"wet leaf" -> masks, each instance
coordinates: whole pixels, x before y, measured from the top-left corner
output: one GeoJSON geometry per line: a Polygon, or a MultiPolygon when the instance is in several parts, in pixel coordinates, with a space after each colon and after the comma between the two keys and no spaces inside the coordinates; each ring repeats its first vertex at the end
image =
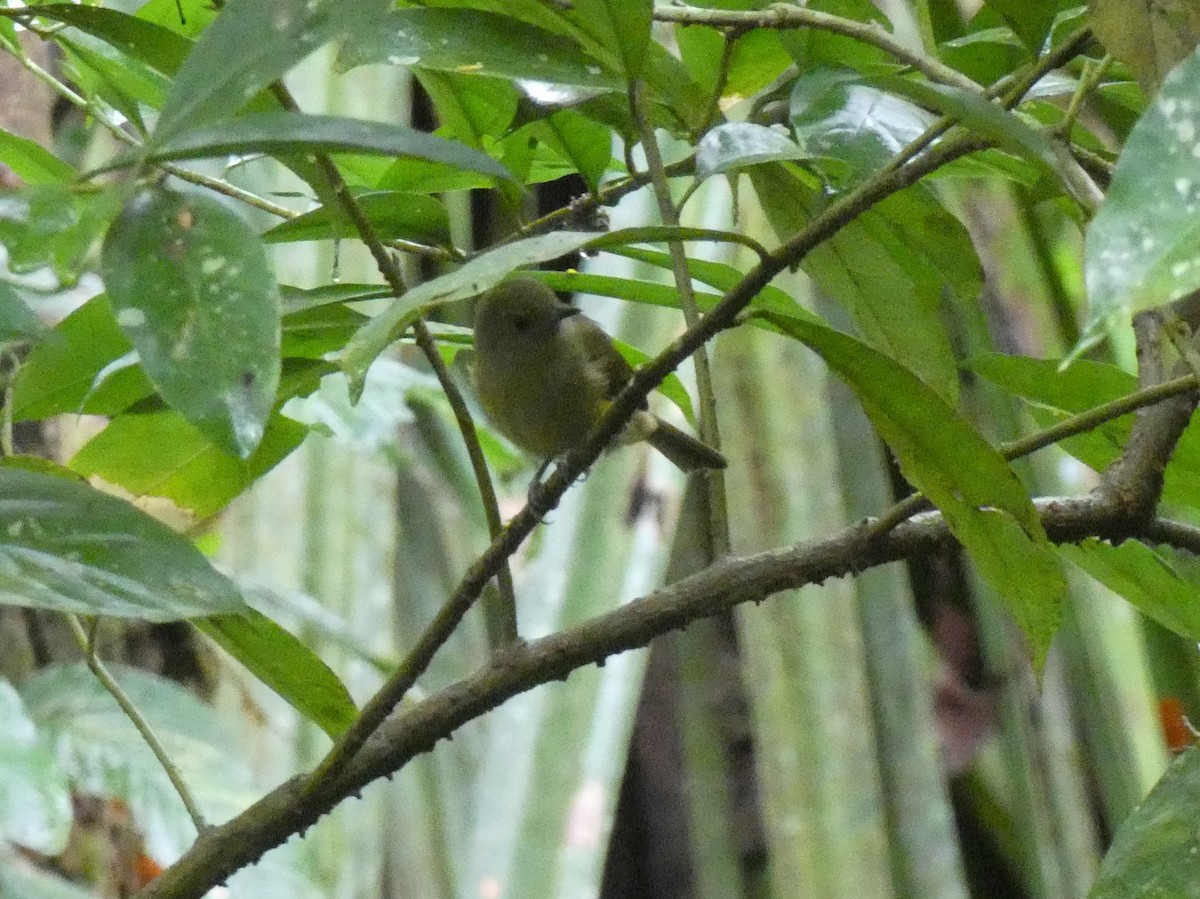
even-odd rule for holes
{"type": "Polygon", "coordinates": [[[750,123],[728,123],[714,128],[707,132],[697,145],[696,156],[696,176],[701,179],[750,165],[763,162],[806,158],[809,154],[794,141],[780,127],[768,127],[750,123]]]}
{"type": "Polygon", "coordinates": [[[65,478],[28,470],[0,468],[0,602],[59,611],[168,621],[189,617],[241,611],[245,607],[239,592],[227,578],[216,571],[190,542],[126,502],[92,488],[70,476],[65,478]]]}
{"type": "Polygon", "coordinates": [[[278,290],[261,241],[247,223],[223,204],[204,196],[187,195],[160,188],[147,188],[132,198],[106,238],[102,256],[102,270],[117,323],[139,353],[144,370],[165,400],[218,445],[240,457],[247,458],[259,443],[273,405],[280,375],[280,319],[278,290]]]}
{"type": "Polygon", "coordinates": [[[1200,54],[1195,52],[1168,75],[1157,98],[1132,130],[1118,160],[1108,193],[1086,233],[1084,266],[1090,316],[1080,348],[1097,341],[1109,326],[1126,320],[1138,312],[1163,306],[1200,287],[1200,256],[1196,249],[1200,234],[1200,178],[1197,174],[1197,159],[1200,153],[1200,54]]]}

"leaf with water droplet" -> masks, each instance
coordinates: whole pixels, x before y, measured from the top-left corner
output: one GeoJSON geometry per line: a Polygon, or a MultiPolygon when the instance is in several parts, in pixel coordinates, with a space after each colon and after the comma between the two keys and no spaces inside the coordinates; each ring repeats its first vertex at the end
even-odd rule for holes
{"type": "Polygon", "coordinates": [[[1098,341],[1109,327],[1143,311],[1166,305],[1200,287],[1200,141],[1200,51],[1189,56],[1166,77],[1158,96],[1131,131],[1116,166],[1108,193],[1085,236],[1084,270],[1090,316],[1083,338],[1071,357],[1098,341]]]}
{"type": "Polygon", "coordinates": [[[219,447],[247,459],[259,443],[273,405],[280,375],[280,318],[278,289],[260,238],[248,224],[225,205],[211,198],[151,187],[132,197],[108,234],[102,252],[102,271],[117,322],[140,355],[143,369],[164,399],[219,447]]]}
{"type": "Polygon", "coordinates": [[[623,87],[620,78],[604,70],[571,39],[509,16],[476,9],[408,8],[392,10],[359,40],[344,43],[336,66],[343,71],[368,63],[384,63],[451,72],[468,72],[477,75],[619,90],[623,87]]]}

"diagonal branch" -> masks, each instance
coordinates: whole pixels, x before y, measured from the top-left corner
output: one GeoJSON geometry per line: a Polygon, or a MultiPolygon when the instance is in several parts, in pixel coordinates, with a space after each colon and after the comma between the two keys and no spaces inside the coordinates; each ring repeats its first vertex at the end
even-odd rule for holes
{"type": "MultiPolygon", "coordinates": [[[[635,412],[645,397],[696,349],[729,326],[769,282],[871,207],[953,160],[990,145],[984,138],[965,134],[948,138],[934,146],[921,145],[908,163],[880,174],[833,202],[804,229],[761,260],[723,300],[635,375],[581,446],[569,454],[544,484],[538,509],[528,506],[514,517],[470,568],[409,657],[372,699],[355,728],[362,745],[317,776],[300,776],[277,788],[232,821],[201,836],[185,856],[139,894],[140,899],[195,899],[270,849],[310,826],[338,803],[380,777],[389,776],[460,726],[521,692],[628,649],[642,646],[655,636],[750,600],[762,601],[774,592],[857,572],[876,565],[929,551],[953,540],[939,513],[926,513],[879,537],[863,526],[851,527],[820,541],[745,558],[727,560],[599,618],[529,644],[514,644],[496,654],[480,672],[397,714],[393,712],[490,579],[635,412]]],[[[1039,507],[1050,539],[1075,540],[1098,534],[1113,538],[1136,536],[1128,520],[1094,497],[1043,501],[1039,507]]],[[[1078,52],[1077,39],[1040,59],[1019,87],[1078,52]]]]}
{"type": "MultiPolygon", "coordinates": [[[[464,574],[456,590],[444,604],[409,655],[363,708],[358,719],[307,785],[314,796],[323,796],[360,746],[375,732],[411,689],[484,588],[549,511],[554,509],[568,488],[598,458],[655,389],[697,349],[721,331],[733,326],[754,297],[779,273],[800,263],[806,255],[864,212],[955,159],[990,146],[986,138],[966,133],[944,139],[934,146],[917,145],[927,137],[923,136],[902,151],[914,157],[905,165],[883,171],[828,205],[809,225],[773,252],[767,253],[717,305],[638,372],[614,400],[584,442],[564,457],[543,484],[536,504],[530,503],[514,516],[464,574]]],[[[1087,32],[1080,32],[1042,58],[1018,80],[1007,96],[1015,98],[1045,73],[1078,53],[1087,32]]]]}
{"type": "MultiPolygon", "coordinates": [[[[924,513],[880,536],[872,536],[869,522],[846,528],[826,538],[758,554],[722,560],[704,570],[606,614],[539,640],[514,645],[492,657],[482,669],[407,709],[385,723],[318,795],[308,790],[306,777],[296,777],[266,795],[240,816],[201,835],[185,856],[137,895],[137,899],[199,899],[211,888],[292,836],[309,828],[342,800],[356,794],[378,778],[389,777],[462,726],[518,694],[625,651],[646,646],[653,638],[750,601],[760,602],[775,593],[858,573],[876,566],[933,552],[955,542],[939,512],[924,513]]],[[[1040,499],[1035,503],[1048,536],[1055,542],[1075,542],[1094,535],[1116,540],[1138,537],[1194,551],[1200,550],[1200,528],[1159,518],[1136,528],[1123,513],[1096,496],[1040,499]]]]}

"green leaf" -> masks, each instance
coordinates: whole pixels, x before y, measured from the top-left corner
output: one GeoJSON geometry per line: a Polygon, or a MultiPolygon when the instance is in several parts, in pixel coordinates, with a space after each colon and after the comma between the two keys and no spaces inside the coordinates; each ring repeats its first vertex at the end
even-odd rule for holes
{"type": "MultiPolygon", "coordinates": [[[[653,306],[676,309],[681,308],[679,294],[673,285],[622,278],[613,276],[578,272],[530,271],[522,274],[543,282],[557,291],[613,297],[653,306]]],[[[710,310],[720,298],[720,295],[697,290],[695,294],[698,308],[703,312],[710,310]]]]}
{"type": "Polygon", "coordinates": [[[534,25],[527,24],[510,17],[471,9],[408,8],[390,11],[376,26],[354,41],[344,44],[337,62],[342,71],[367,63],[388,63],[416,68],[499,77],[514,80],[529,80],[615,90],[623,89],[620,81],[572,42],[534,25]]]}
{"type": "Polygon", "coordinates": [[[328,666],[311,650],[289,632],[260,612],[249,610],[239,614],[216,616],[194,620],[193,624],[303,715],[336,739],[357,716],[357,710],[345,686],[328,666]]]}
{"type": "Polygon", "coordinates": [[[607,127],[573,110],[566,109],[555,113],[544,120],[534,125],[534,131],[548,145],[564,158],[583,177],[589,188],[594,191],[598,189],[600,181],[612,161],[611,135],[607,127]]]}
{"type": "Polygon", "coordinates": [[[781,127],[768,127],[750,123],[728,123],[716,127],[707,132],[697,145],[695,166],[697,179],[704,179],[713,175],[764,162],[807,158],[809,154],[786,135],[781,127]]]}
{"type": "Polygon", "coordinates": [[[211,25],[220,10],[209,0],[149,0],[138,8],[137,17],[181,35],[193,38],[198,36],[211,25]]]}
{"type": "Polygon", "coordinates": [[[13,416],[16,421],[47,418],[53,415],[71,413],[114,415],[155,390],[138,365],[118,365],[117,361],[131,353],[133,347],[117,326],[107,295],[101,293],[73,312],[54,329],[56,339],[44,341],[34,348],[18,369],[14,383],[13,416]]]}
{"type": "Polygon", "coordinates": [[[1009,29],[1001,28],[983,29],[943,42],[938,48],[940,59],[981,84],[990,84],[1009,74],[1029,58],[1029,51],[1009,29]]]}
{"type": "Polygon", "coordinates": [[[140,355],[143,368],[164,399],[219,445],[246,459],[255,450],[274,402],[280,374],[280,331],[278,290],[261,241],[247,223],[223,204],[203,195],[187,195],[160,188],[145,188],[130,201],[107,236],[102,253],[103,274],[117,322],[140,355]]]}
{"type": "Polygon", "coordinates": [[[1182,575],[1171,563],[1170,550],[1156,551],[1132,539],[1116,546],[1091,538],[1078,545],[1064,544],[1058,548],[1059,554],[1126,600],[1144,614],[1193,643],[1200,640],[1200,606],[1196,602],[1197,582],[1193,579],[1182,575]]]}
{"type": "Polygon", "coordinates": [[[17,37],[15,21],[5,18],[0,20],[0,45],[11,51],[22,52],[22,47],[17,37]]]}
{"type": "MultiPolygon", "coordinates": [[[[1137,392],[1139,384],[1134,376],[1117,367],[1080,359],[1063,371],[1060,361],[990,354],[972,359],[969,366],[982,376],[1033,404],[1029,410],[1040,427],[1050,427],[1069,416],[1137,392]]],[[[1200,429],[1189,427],[1180,438],[1164,473],[1163,500],[1200,508],[1200,429]]],[[[1123,454],[1133,422],[1133,413],[1104,423],[1091,431],[1068,438],[1058,443],[1061,448],[1097,471],[1101,471],[1123,454]]]]}
{"type": "Polygon", "coordinates": [[[102,98],[111,101],[113,106],[132,119],[140,133],[144,131],[139,104],[155,109],[160,107],[170,86],[169,77],[86,32],[69,29],[56,40],[74,61],[72,71],[76,81],[102,98]]]}
{"type": "Polygon", "coordinates": [[[7,165],[18,178],[31,185],[44,184],[61,184],[72,180],[76,173],[72,167],[34,141],[0,129],[0,163],[7,165]]]}
{"type": "Polygon", "coordinates": [[[397,339],[422,310],[475,296],[500,282],[511,271],[524,266],[544,262],[575,251],[599,236],[594,232],[561,231],[515,241],[476,257],[454,271],[426,282],[412,289],[365,325],[346,346],[339,362],[353,383],[359,382],[372,362],[393,340],[397,339]]]}
{"type": "Polygon", "coordinates": [[[576,0],[574,7],[577,19],[601,44],[614,53],[620,61],[622,71],[627,79],[633,79],[641,74],[648,47],[651,42],[651,28],[653,8],[653,0],[576,0]]]}
{"type": "Polygon", "coordinates": [[[284,358],[304,358],[318,360],[323,359],[328,354],[341,349],[357,330],[369,320],[368,316],[342,305],[322,305],[285,315],[283,323],[281,352],[284,358]]]}
{"type": "MultiPolygon", "coordinates": [[[[46,855],[57,855],[65,848],[72,821],[70,785],[49,747],[39,740],[34,723],[28,717],[18,694],[7,681],[0,680],[0,838],[46,855]]],[[[0,858],[0,869],[5,865],[0,858]]]]}
{"type": "Polygon", "coordinates": [[[1036,358],[990,353],[971,358],[968,363],[971,370],[1017,395],[1033,402],[1076,413],[1132,393],[1138,389],[1137,379],[1119,367],[1083,359],[1066,369],[1061,369],[1061,360],[1036,358]]]}
{"type": "MultiPolygon", "coordinates": [[[[389,165],[384,173],[373,186],[379,189],[415,193],[433,193],[494,187],[496,182],[493,177],[461,169],[444,163],[412,158],[399,158],[389,165]]],[[[506,177],[512,178],[515,174],[506,166],[506,177]]]]}
{"type": "MultiPolygon", "coordinates": [[[[791,55],[785,50],[777,33],[769,29],[756,29],[744,33],[735,39],[732,55],[729,61],[722,96],[735,99],[750,97],[777,79],[793,62],[791,55]]],[[[699,84],[715,84],[720,72],[721,61],[724,55],[725,37],[718,29],[692,25],[675,25],[674,34],[682,59],[694,81],[699,84]]]]}
{"type": "MultiPolygon", "coordinates": [[[[37,17],[58,21],[78,29],[66,32],[68,36],[76,36],[81,32],[104,41],[130,58],[145,64],[166,75],[173,75],[179,68],[194,45],[192,41],[172,30],[138,16],[133,16],[115,9],[69,3],[48,3],[37,5],[37,17]]],[[[171,9],[177,20],[178,13],[171,9]]]]}
{"type": "Polygon", "coordinates": [[[147,158],[156,161],[260,152],[284,154],[322,152],[343,152],[412,158],[443,163],[458,169],[511,180],[509,173],[490,156],[464,145],[398,125],[332,116],[306,115],[282,110],[249,115],[215,125],[178,131],[170,140],[150,148],[147,158]]]}
{"type": "Polygon", "coordinates": [[[91,615],[108,615],[162,621],[243,610],[244,604],[234,584],[216,571],[193,545],[132,505],[75,480],[19,469],[0,469],[0,602],[91,615]]]}
{"type": "Polygon", "coordinates": [[[1084,268],[1090,314],[1081,346],[1097,341],[1106,328],[1144,310],[1163,306],[1200,287],[1200,265],[1194,248],[1200,236],[1200,179],[1195,172],[1200,143],[1200,119],[1194,99],[1200,90],[1200,51],[1189,56],[1166,77],[1158,96],[1132,130],[1118,160],[1106,198],[1086,232],[1084,268]]]}
{"type": "Polygon", "coordinates": [[[604,233],[589,231],[560,231],[514,241],[495,248],[472,259],[456,270],[426,282],[410,290],[364,326],[347,345],[340,358],[340,365],[354,383],[359,383],[371,363],[391,342],[399,337],[423,310],[476,296],[501,281],[513,270],[560,257],[586,246],[595,249],[624,246],[638,242],[672,240],[721,240],[742,243],[748,242],[737,234],[705,229],[649,226],[604,233]]]}
{"type": "MultiPolygon", "coordinates": [[[[745,272],[728,264],[690,257],[687,261],[689,274],[694,279],[725,292],[732,290],[745,279],[745,272]]],[[[816,318],[801,307],[791,295],[779,288],[767,285],[751,301],[750,309],[774,311],[787,316],[816,318]]],[[[654,265],[667,271],[673,271],[673,265],[669,254],[640,247],[623,247],[609,250],[614,254],[654,265]]],[[[698,305],[703,312],[711,308],[709,295],[697,291],[698,305]]],[[[671,288],[672,299],[669,305],[678,306],[678,299],[671,288]]],[[[751,318],[748,323],[752,325],[760,324],[757,319],[751,318]]]]}
{"type": "Polygon", "coordinates": [[[969,129],[990,139],[999,147],[1031,161],[1053,174],[1058,172],[1060,164],[1052,144],[1046,135],[1036,130],[1018,115],[981,96],[956,87],[888,77],[883,83],[888,88],[917,100],[924,105],[950,116],[969,129]]]}
{"type": "Polygon", "coordinates": [[[1200,853],[1191,851],[1196,847],[1196,809],[1200,801],[1200,751],[1192,747],[1175,760],[1147,797],[1119,828],[1101,866],[1097,879],[1088,895],[1089,899],[1127,899],[1131,897],[1189,897],[1196,895],[1196,884],[1200,882],[1200,853]]]}
{"type": "MultiPolygon", "coordinates": [[[[442,203],[427,195],[390,191],[382,191],[357,195],[355,201],[381,240],[401,239],[434,244],[449,243],[449,217],[442,203]]],[[[332,209],[323,206],[274,226],[262,235],[263,242],[270,243],[357,238],[358,232],[339,207],[332,209]]]]}
{"type": "Polygon", "coordinates": [[[78,451],[69,463],[72,470],[88,477],[99,477],[138,496],[165,497],[203,519],[213,516],[298,446],[308,430],[302,425],[276,413],[268,421],[263,438],[255,452],[244,462],[220,450],[176,412],[166,410],[142,414],[119,415],[78,451]]]}
{"type": "MultiPolygon", "coordinates": [[[[657,42],[651,41],[647,49],[641,76],[647,86],[653,123],[658,127],[677,132],[681,127],[692,133],[709,124],[705,119],[708,109],[709,89],[700,87],[690,78],[686,69],[674,54],[657,42]]],[[[608,101],[616,103],[623,99],[610,93],[595,99],[593,103],[608,101]]],[[[621,114],[628,115],[628,104],[622,103],[621,114]]],[[[609,121],[601,116],[596,117],[602,121],[609,121]]]]}
{"type": "Polygon", "coordinates": [[[964,546],[984,578],[1005,598],[1016,620],[1029,640],[1035,666],[1040,669],[1062,615],[1065,581],[1029,496],[1003,457],[927,385],[898,363],[860,342],[811,319],[764,312],[760,316],[819,353],[855,393],[879,435],[890,445],[906,478],[942,511],[951,530],[964,546]]]}
{"type": "Polygon", "coordinates": [[[93,244],[119,210],[120,196],[116,191],[77,193],[64,184],[44,183],[13,191],[0,191],[0,243],[8,249],[7,268],[14,273],[24,274],[49,266],[62,284],[73,285],[85,267],[93,244]]]}
{"type": "Polygon", "coordinates": [[[509,128],[517,113],[519,98],[516,89],[509,83],[499,79],[435,71],[417,71],[416,77],[434,104],[441,126],[439,132],[472,147],[483,148],[485,138],[499,137],[509,128]]]}
{"type": "Polygon", "coordinates": [[[993,8],[1021,39],[1035,56],[1039,53],[1058,11],[1057,4],[1046,0],[984,0],[985,5],[993,8]]]}
{"type": "Polygon", "coordinates": [[[101,42],[87,40],[88,35],[82,35],[84,42],[73,42],[62,38],[64,75],[74,84],[81,95],[91,98],[93,103],[110,107],[114,112],[128,120],[128,128],[140,143],[149,130],[141,113],[145,104],[157,108],[161,103],[164,88],[162,77],[131,61],[123,60],[116,62],[106,59],[105,54],[120,57],[117,53],[101,42]],[[103,48],[104,53],[96,53],[87,47],[88,42],[103,48]],[[154,85],[149,78],[137,78],[138,74],[152,75],[160,82],[154,85]],[[128,63],[130,72],[126,73],[122,63],[128,63]]]}
{"type": "Polygon", "coordinates": [[[879,167],[924,132],[934,120],[933,115],[906,100],[879,88],[859,83],[860,75],[842,70],[820,69],[797,78],[790,97],[790,118],[797,142],[807,157],[827,157],[842,162],[849,173],[849,180],[854,180],[879,167]]]}
{"type": "MultiPolygon", "coordinates": [[[[941,309],[947,287],[962,296],[975,297],[979,283],[979,265],[964,228],[920,185],[892,196],[861,215],[807,255],[800,264],[818,287],[846,309],[860,333],[869,343],[911,369],[949,401],[956,399],[958,391],[957,365],[941,309]]],[[[785,164],[756,166],[749,174],[757,195],[777,235],[790,235],[805,226],[821,200],[785,164]]]]}
{"type": "Polygon", "coordinates": [[[388,7],[386,0],[231,0],[201,36],[180,68],[162,108],[151,142],[156,146],[186,128],[194,129],[228,117],[314,50],[330,41],[368,34],[388,7]]]}
{"type": "MultiPolygon", "coordinates": [[[[779,33],[781,42],[794,58],[802,73],[835,67],[848,67],[865,72],[893,71],[899,68],[894,59],[884,50],[856,39],[819,29],[796,29],[779,33]]],[[[804,5],[808,8],[862,22],[872,22],[885,31],[890,30],[887,18],[871,0],[812,0],[804,5]]]]}
{"type": "Polygon", "coordinates": [[[24,302],[15,287],[4,281],[0,281],[0,345],[15,343],[24,343],[39,340],[50,333],[50,329],[24,302]]]}

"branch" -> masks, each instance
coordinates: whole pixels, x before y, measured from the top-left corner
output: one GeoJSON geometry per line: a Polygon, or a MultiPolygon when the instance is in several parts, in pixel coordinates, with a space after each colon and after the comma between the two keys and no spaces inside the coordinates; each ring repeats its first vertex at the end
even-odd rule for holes
{"type": "MultiPolygon", "coordinates": [[[[1195,374],[1186,374],[1168,381],[1152,385],[1067,418],[1051,426],[1024,437],[1015,439],[1000,445],[998,449],[1006,461],[1014,461],[1075,435],[1092,430],[1107,422],[1170,399],[1184,397],[1200,388],[1200,381],[1195,374]]],[[[931,507],[923,493],[913,493],[897,503],[885,513],[873,521],[871,527],[874,533],[882,534],[921,511],[931,507]]]]}
{"type": "MultiPolygon", "coordinates": [[[[1094,494],[1125,514],[1132,521],[1147,521],[1153,516],[1163,489],[1165,469],[1200,400],[1200,390],[1193,388],[1175,395],[1157,404],[1139,409],[1128,441],[1121,456],[1102,473],[1101,481],[1094,494]]],[[[1140,381],[1150,389],[1160,385],[1164,377],[1161,334],[1162,314],[1156,310],[1135,316],[1134,323],[1137,345],[1140,381]]],[[[1169,373],[1175,383],[1195,378],[1189,363],[1181,359],[1169,373]]],[[[1187,316],[1197,301],[1195,294],[1175,302],[1172,307],[1187,316]]]]}
{"type": "MultiPolygon", "coordinates": [[[[137,895],[137,899],[199,899],[206,891],[290,837],[307,829],[346,797],[355,795],[375,780],[392,775],[462,726],[520,693],[567,676],[586,665],[599,663],[618,653],[645,646],[656,637],[749,601],[761,602],[772,594],[863,572],[872,567],[929,553],[955,543],[940,513],[930,511],[875,539],[870,535],[870,522],[841,530],[827,538],[754,555],[723,560],[687,578],[601,616],[539,640],[511,646],[497,654],[479,671],[403,711],[382,726],[320,795],[307,791],[304,777],[294,778],[266,795],[240,816],[201,835],[185,855],[137,895]]],[[[1159,518],[1132,530],[1128,518],[1094,497],[1042,498],[1035,503],[1050,539],[1061,544],[1095,536],[1116,540],[1140,537],[1194,551],[1200,550],[1200,528],[1159,518]]]]}
{"type": "MultiPolygon", "coordinates": [[[[415,340],[432,369],[452,410],[470,460],[491,537],[495,540],[500,533],[501,523],[497,499],[489,470],[465,399],[450,375],[424,319],[418,317],[413,324],[415,340]]],[[[331,188],[341,208],[370,252],[380,273],[398,300],[407,291],[398,267],[379,239],[372,224],[350,192],[349,186],[328,154],[316,153],[316,164],[331,188]]],[[[370,701],[349,729],[339,738],[317,770],[323,776],[337,770],[352,756],[389,712],[370,701]]],[[[506,556],[493,573],[499,586],[493,618],[498,622],[498,646],[518,641],[515,596],[511,575],[506,556]]],[[[400,670],[412,669],[414,679],[422,673],[435,652],[449,635],[436,632],[431,639],[438,641],[427,650],[421,648],[431,633],[427,630],[418,645],[401,666],[400,670]]],[[[272,92],[282,107],[296,112],[300,110],[285,86],[280,82],[272,86],[272,92]]]]}
{"type": "MultiPolygon", "coordinates": [[[[644,94],[640,80],[634,80],[629,91],[631,113],[639,132],[654,195],[656,199],[662,224],[672,227],[680,227],[679,212],[672,201],[669,183],[654,129],[646,113],[644,94]]],[[[702,472],[708,489],[704,492],[710,539],[709,552],[712,558],[728,554],[731,545],[725,476],[720,469],[702,472]]],[[[706,346],[702,343],[692,354],[698,397],[700,439],[719,452],[721,447],[715,398],[706,346]]],[[[670,240],[668,246],[673,274],[686,327],[695,327],[700,317],[682,240],[670,240]]],[[[729,55],[727,51],[722,58],[727,62],[729,55]]],[[[725,41],[726,52],[732,43],[725,41]]]]}
{"type": "Polygon", "coordinates": [[[654,18],[658,21],[687,25],[706,25],[712,27],[746,30],[757,28],[780,29],[809,29],[825,31],[851,38],[878,48],[920,72],[932,81],[976,93],[982,92],[982,86],[957,70],[910,48],[875,22],[861,22],[790,4],[778,3],[764,9],[744,11],[700,8],[681,6],[659,6],[654,11],[654,18]]]}
{"type": "Polygon", "coordinates": [[[103,687],[109,693],[151,750],[180,799],[198,832],[202,834],[210,827],[177,767],[172,760],[150,724],[97,655],[94,623],[90,633],[85,631],[77,615],[67,614],[65,618],[75,640],[84,653],[87,666],[103,687]]]}

